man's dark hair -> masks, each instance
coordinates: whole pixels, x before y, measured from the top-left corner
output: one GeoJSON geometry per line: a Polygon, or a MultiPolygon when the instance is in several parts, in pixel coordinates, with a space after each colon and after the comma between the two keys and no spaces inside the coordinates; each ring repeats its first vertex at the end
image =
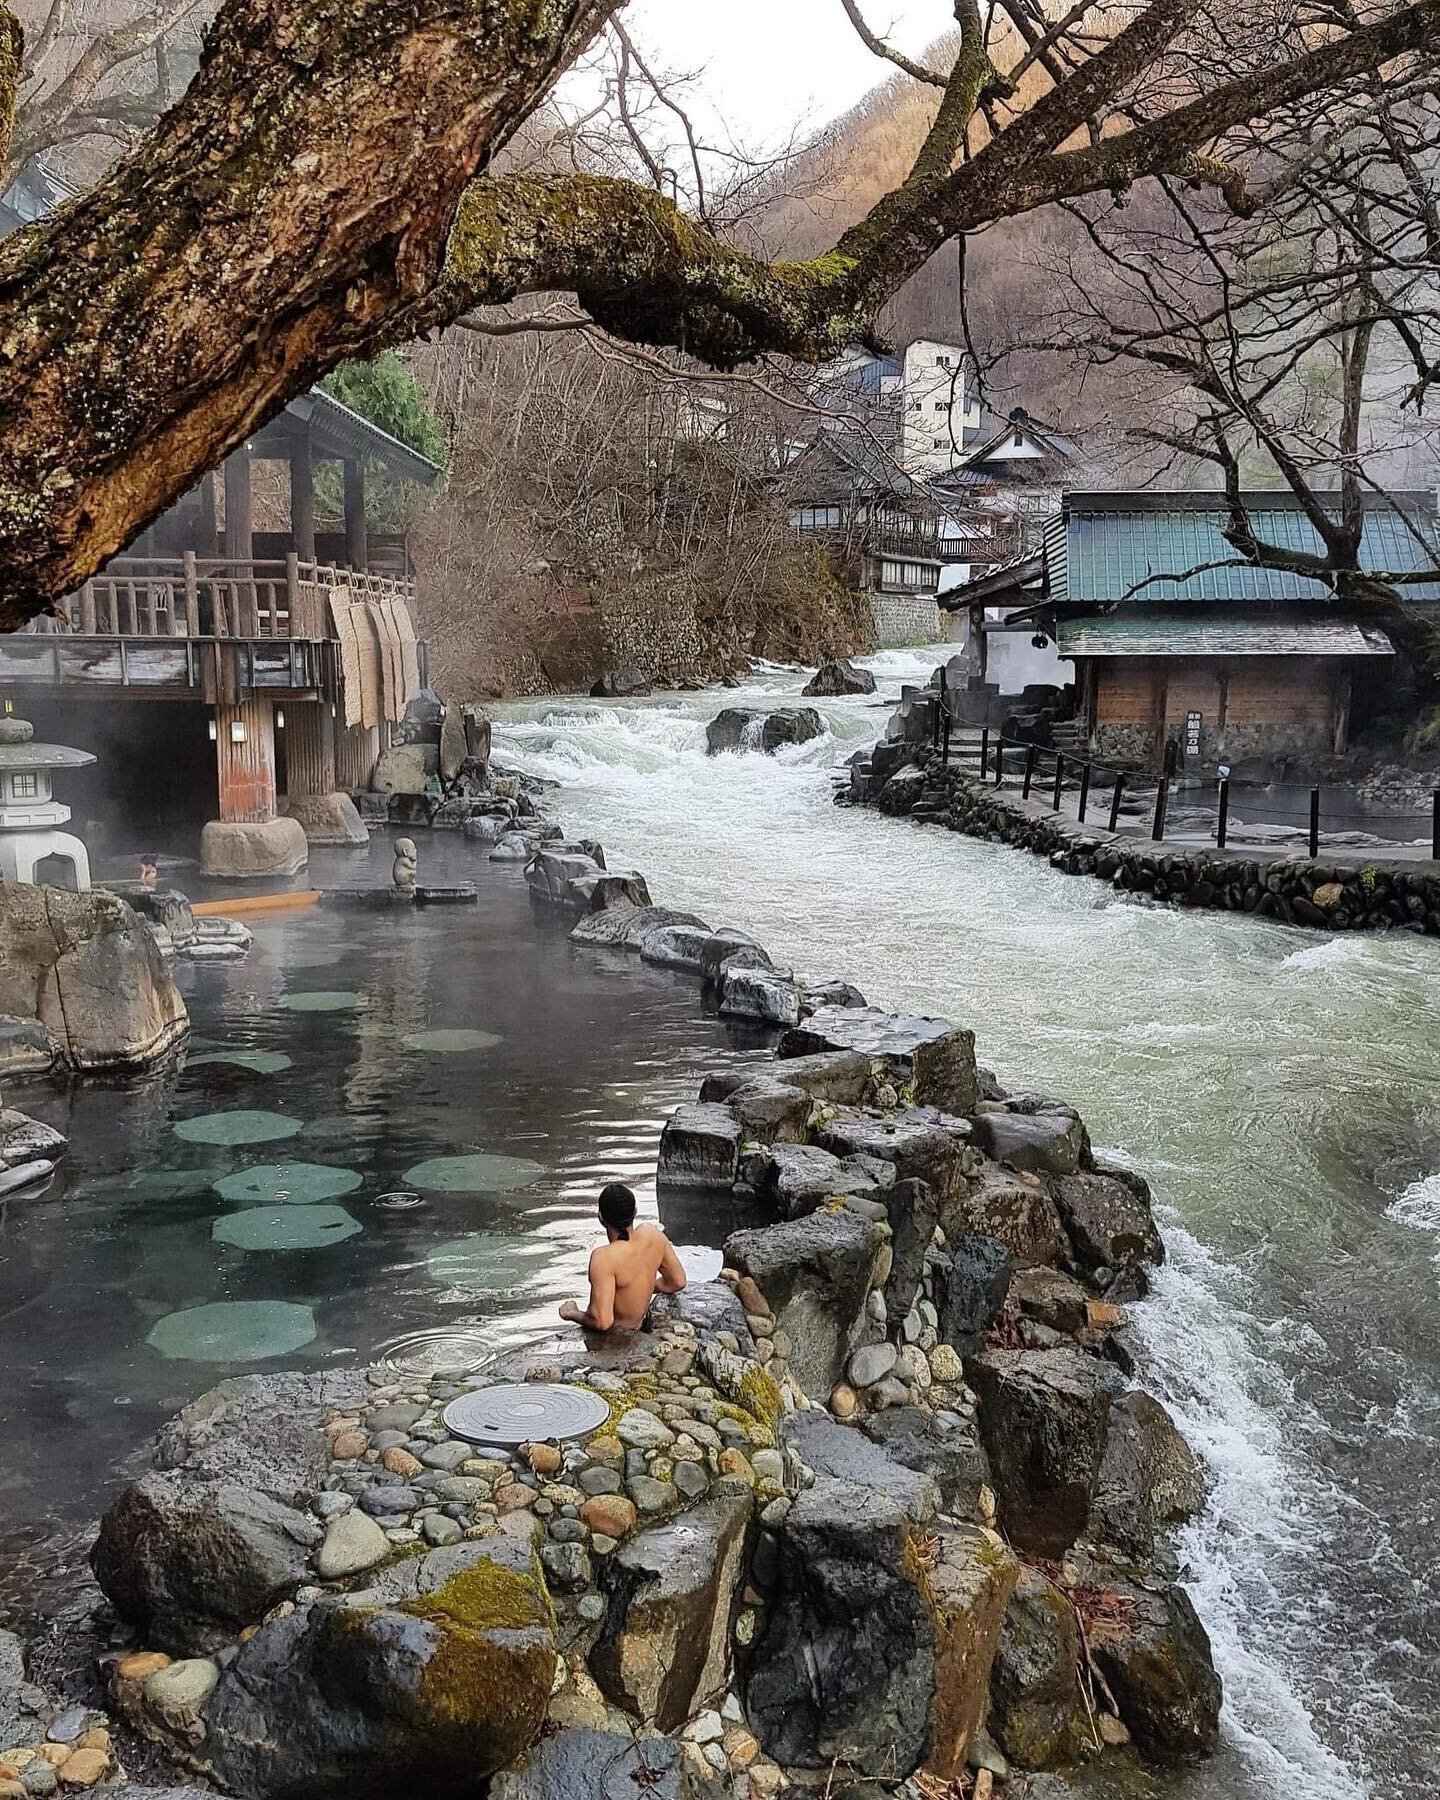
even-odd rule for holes
{"type": "Polygon", "coordinates": [[[628,1187],[620,1183],[611,1183],[604,1188],[599,1197],[599,1212],[601,1220],[607,1227],[616,1230],[622,1239],[628,1239],[630,1227],[634,1224],[637,1208],[636,1197],[628,1187]]]}

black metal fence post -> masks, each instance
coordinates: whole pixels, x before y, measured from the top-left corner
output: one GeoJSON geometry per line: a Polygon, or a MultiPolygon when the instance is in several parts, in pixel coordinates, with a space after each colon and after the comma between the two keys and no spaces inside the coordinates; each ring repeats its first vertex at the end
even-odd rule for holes
{"type": "Polygon", "coordinates": [[[1227,777],[1220,781],[1217,833],[1217,847],[1223,851],[1227,841],[1230,789],[1230,782],[1227,777]]]}
{"type": "Polygon", "coordinates": [[[1079,823],[1083,824],[1086,820],[1089,792],[1092,774],[1092,765],[1087,761],[1082,766],[1077,818],[1079,823]]]}
{"type": "Polygon", "coordinates": [[[1309,840],[1309,855],[1313,859],[1319,856],[1321,789],[1313,788],[1310,795],[1309,840]]]}
{"type": "Polygon", "coordinates": [[[1152,839],[1156,841],[1164,839],[1170,780],[1169,776],[1162,776],[1158,784],[1152,834],[1152,839]]]}
{"type": "Polygon", "coordinates": [[[1037,754],[1035,745],[1031,743],[1026,746],[1026,756],[1022,792],[1022,799],[1028,800],[1030,796],[1037,754]]]}
{"type": "Polygon", "coordinates": [[[982,782],[985,780],[988,766],[989,737],[989,728],[985,726],[982,730],[980,753],[980,778],[982,782]]]}
{"type": "Polygon", "coordinates": [[[1432,858],[1440,862],[1440,789],[1436,789],[1433,798],[1432,821],[1432,858]]]}
{"type": "Polygon", "coordinates": [[[995,761],[995,780],[994,784],[997,790],[1001,787],[1003,780],[1003,765],[1004,741],[1002,732],[997,738],[995,761]]]}
{"type": "Polygon", "coordinates": [[[1125,777],[1123,772],[1117,772],[1111,804],[1109,822],[1109,829],[1112,833],[1118,831],[1118,823],[1125,777]]]}
{"type": "Polygon", "coordinates": [[[1063,781],[1064,762],[1063,755],[1057,751],[1056,755],[1052,803],[1052,809],[1058,813],[1060,809],[1060,805],[1063,781]]]}
{"type": "Polygon", "coordinates": [[[947,694],[942,685],[941,701],[942,715],[942,767],[948,768],[950,757],[952,719],[947,694]]]}

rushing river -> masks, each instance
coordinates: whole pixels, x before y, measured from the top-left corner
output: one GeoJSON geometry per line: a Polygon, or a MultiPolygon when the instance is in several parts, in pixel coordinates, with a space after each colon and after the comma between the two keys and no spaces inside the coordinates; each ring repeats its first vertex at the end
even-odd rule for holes
{"type": "MultiPolygon", "coordinates": [[[[750,929],[799,970],[855,980],[875,1002],[944,1014],[977,1029],[982,1054],[1008,1085],[1056,1092],[1082,1107],[1096,1142],[1145,1170],[1160,1199],[1171,1258],[1139,1320],[1153,1356],[1146,1374],[1209,1462],[1211,1506],[1185,1539],[1188,1584],[1210,1631],[1226,1686],[1225,1743],[1219,1761],[1156,1790],[1186,1800],[1414,1800],[1440,1791],[1440,944],[1406,935],[1328,939],[1226,914],[1169,912],[1057,873],[1025,854],[831,804],[838,764],[877,734],[886,712],[875,700],[819,701],[829,734],[778,756],[705,757],[703,723],[723,705],[793,696],[804,675],[766,669],[741,690],[632,702],[540,701],[504,708],[497,753],[563,783],[556,810],[572,831],[601,838],[614,865],[643,868],[656,900],[750,929]]],[[[931,666],[922,652],[875,657],[882,699],[931,666]]]]}

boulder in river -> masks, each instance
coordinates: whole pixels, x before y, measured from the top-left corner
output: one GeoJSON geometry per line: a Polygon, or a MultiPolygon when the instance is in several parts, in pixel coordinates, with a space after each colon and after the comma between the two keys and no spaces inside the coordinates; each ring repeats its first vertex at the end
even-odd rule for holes
{"type": "MultiPolygon", "coordinates": [[[[821,1145],[839,1157],[862,1157],[893,1165],[898,1180],[923,1182],[931,1192],[933,1205],[943,1206],[963,1185],[967,1127],[963,1121],[918,1108],[884,1115],[840,1106],[824,1123],[817,1134],[821,1145]]],[[[785,1062],[777,1064],[783,1079],[785,1062]]]]}
{"type": "Polygon", "coordinates": [[[1079,1173],[1053,1181],[1049,1187],[1078,1263],[1086,1269],[1137,1270],[1143,1263],[1158,1263],[1164,1260],[1164,1247],[1151,1210],[1148,1187],[1141,1177],[1119,1170],[1102,1170],[1089,1173],[1079,1173]]]}
{"type": "Polygon", "coordinates": [[[777,1051],[781,1058],[844,1050],[858,1052],[883,1066],[898,1090],[910,1089],[916,1104],[932,1105],[959,1116],[973,1113],[978,1096],[973,1033],[941,1019],[889,1013],[875,1007],[824,1007],[784,1036],[777,1051]]]}
{"type": "Polygon", "coordinates": [[[964,1372],[980,1400],[980,1422],[1004,1530],[1022,1554],[1060,1557],[1090,1528],[1092,1511],[1109,1433],[1111,1409],[1125,1389],[1124,1378],[1112,1364],[1077,1349],[1021,1350],[996,1349],[966,1359],[964,1372]]]}
{"type": "Polygon", "coordinates": [[[1006,1103],[982,1103],[973,1121],[974,1143],[989,1157],[1018,1171],[1062,1176],[1075,1174],[1083,1165],[1090,1148],[1084,1124],[1075,1110],[1057,1101],[1048,1101],[1025,1111],[1006,1103]]]}
{"type": "Polygon", "coordinates": [[[872,671],[856,668],[848,660],[837,659],[823,662],[801,692],[806,697],[823,697],[875,693],[876,681],[872,671]]]}
{"type": "Polygon", "coordinates": [[[1014,1266],[1005,1245],[990,1236],[965,1233],[950,1237],[944,1257],[936,1266],[933,1277],[941,1340],[964,1356],[978,1351],[1004,1308],[1014,1266]]]}
{"type": "Polygon", "coordinates": [[[1221,1682],[1214,1668],[1210,1642],[1190,1600],[1181,1588],[1115,1577],[1107,1583],[1102,1625],[1089,1629],[1090,1651],[1117,1704],[1121,1718],[1142,1751],[1159,1762],[1170,1762],[1211,1754],[1218,1744],[1221,1682]]]}
{"type": "Polygon", "coordinates": [[[1066,1257],[1070,1246],[1050,1189],[1038,1176],[1010,1171],[987,1160],[954,1193],[941,1202],[940,1223],[949,1236],[970,1233],[985,1235],[1002,1243],[1020,1266],[1050,1265],[1066,1257]]]}
{"type": "Polygon", "coordinates": [[[678,1106],[662,1130],[657,1179],[660,1187],[729,1189],[737,1177],[742,1128],[737,1118],[724,1105],[693,1103],[678,1106]]]}
{"type": "Polygon", "coordinates": [[[25,884],[0,885],[0,1014],[21,1021],[33,1021],[53,1036],[66,1062],[80,1070],[141,1068],[162,1058],[185,1037],[189,1023],[184,1001],[165,965],[150,927],[126,903],[102,888],[83,893],[25,884]]]}
{"type": "Polygon", "coordinates": [[[825,727],[814,708],[794,707],[768,711],[752,708],[725,708],[706,728],[707,753],[711,755],[754,749],[770,755],[785,745],[803,743],[822,735],[825,727]]]}
{"type": "Polygon", "coordinates": [[[721,966],[719,1011],[723,1016],[754,1020],[759,1023],[787,1027],[797,1023],[800,1015],[800,994],[795,982],[785,973],[768,968],[737,967],[738,958],[732,957],[721,966]]]}
{"type": "Polygon", "coordinates": [[[1107,1441],[1097,1483],[1092,1523],[1096,1536],[1136,1557],[1152,1555],[1157,1535],[1167,1526],[1193,1516],[1204,1503],[1205,1485],[1202,1465],[1160,1402],[1139,1391],[1125,1394],[1111,1409],[1107,1441]]]}
{"type": "Polygon", "coordinates": [[[992,1668],[990,1726],[1006,1756],[1024,1769],[1041,1770],[1076,1762],[1094,1747],[1078,1673],[1081,1651],[1078,1620],[1072,1600],[1041,1570],[1023,1565],[1004,1614],[998,1651],[992,1668]]]}
{"type": "Polygon", "coordinates": [[[634,665],[627,666],[607,671],[593,683],[590,692],[592,697],[601,698],[637,697],[648,696],[652,691],[652,684],[644,672],[634,665]]]}

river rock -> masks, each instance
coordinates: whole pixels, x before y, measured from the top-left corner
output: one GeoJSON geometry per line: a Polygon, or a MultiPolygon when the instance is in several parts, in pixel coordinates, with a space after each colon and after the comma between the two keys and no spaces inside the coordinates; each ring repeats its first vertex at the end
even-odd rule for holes
{"type": "Polygon", "coordinates": [[[438,771],[443,781],[448,784],[457,778],[469,754],[464,719],[459,705],[453,702],[446,705],[442,716],[438,749],[438,771]]]}
{"type": "Polygon", "coordinates": [[[627,665],[606,671],[593,683],[590,692],[593,698],[620,698],[648,696],[652,691],[651,681],[641,669],[634,665],[627,665]]]}
{"type": "Polygon", "coordinates": [[[794,1026],[800,1018],[800,992],[794,981],[784,974],[769,968],[753,968],[738,966],[738,958],[732,957],[721,966],[719,1012],[724,1016],[748,1019],[775,1026],[794,1026]]]}
{"type": "Polygon", "coordinates": [[[980,1491],[990,1483],[989,1464],[974,1421],[963,1420],[947,1430],[927,1407],[905,1404],[870,1413],[861,1421],[864,1433],[895,1463],[934,1482],[945,1510],[965,1519],[979,1519],[980,1491]]]}
{"type": "Polygon", "coordinates": [[[891,1266],[885,1279],[883,1293],[887,1318],[900,1322],[909,1314],[919,1294],[925,1263],[938,1219],[938,1213],[933,1191],[927,1181],[907,1179],[897,1181],[881,1192],[891,1228],[891,1266]]]}
{"type": "Polygon", "coordinates": [[[399,742],[406,744],[428,744],[436,746],[438,751],[445,705],[434,688],[425,687],[407,703],[396,733],[399,742]]]}
{"type": "Polygon", "coordinates": [[[702,980],[708,988],[718,985],[721,969],[727,960],[744,951],[748,959],[743,967],[769,967],[772,961],[760,942],[749,934],[734,927],[723,927],[712,933],[703,946],[700,959],[702,980]]]}
{"type": "Polygon", "coordinates": [[[735,1233],[724,1244],[726,1264],[754,1277],[769,1302],[778,1327],[791,1341],[790,1373],[809,1396],[824,1399],[839,1381],[864,1324],[866,1300],[880,1248],[887,1238],[883,1226],[842,1209],[820,1211],[762,1229],[735,1233]]]}
{"type": "Polygon", "coordinates": [[[929,1108],[880,1115],[841,1107],[822,1124],[817,1134],[819,1144],[841,1158],[861,1156],[892,1164],[898,1180],[924,1182],[933,1193],[933,1204],[940,1205],[963,1188],[966,1139],[963,1121],[940,1122],[949,1116],[930,1113],[929,1108]]]}
{"type": "Polygon", "coordinates": [[[1022,1172],[1055,1175],[1076,1174],[1090,1150],[1087,1132],[1077,1112],[1059,1102],[1047,1100],[1033,1110],[1021,1110],[1012,1103],[983,1103],[972,1124],[975,1146],[996,1161],[1022,1172]]]}
{"type": "Polygon", "coordinates": [[[1152,1555],[1157,1534],[1167,1526],[1195,1515],[1204,1503],[1205,1484],[1202,1466],[1162,1405],[1149,1395],[1131,1391],[1118,1400],[1111,1408],[1108,1437],[1097,1483],[1092,1522],[1094,1535],[1136,1557],[1152,1555]]]}
{"type": "Polygon", "coordinates": [[[808,1093],[765,1072],[735,1088],[725,1104],[740,1122],[744,1141],[771,1144],[781,1141],[796,1144],[804,1143],[813,1102],[808,1093]]]}
{"type": "Polygon", "coordinates": [[[427,782],[439,772],[439,738],[434,742],[397,744],[382,752],[377,760],[371,779],[371,791],[389,795],[420,795],[425,791],[427,782]]]}
{"type": "Polygon", "coordinates": [[[814,708],[794,707],[765,711],[753,708],[726,708],[708,725],[706,734],[707,754],[713,755],[753,748],[770,755],[786,745],[806,742],[823,734],[824,725],[814,708]]]}
{"type": "Polygon", "coordinates": [[[729,1685],[732,1614],[745,1569],[746,1532],[752,1509],[750,1494],[736,1492],[691,1506],[680,1519],[641,1530],[605,1561],[607,1610],[602,1631],[590,1655],[590,1666],[599,1684],[617,1703],[662,1731],[676,1731],[701,1705],[729,1685]]]}
{"type": "Polygon", "coordinates": [[[1007,1248],[995,1238],[965,1233],[948,1239],[946,1255],[935,1265],[933,1277],[939,1336],[964,1356],[977,1352],[1004,1309],[1013,1267],[1007,1248]]]}
{"type": "Polygon", "coordinates": [[[824,1007],[784,1036],[777,1052],[781,1057],[806,1056],[823,1052],[854,1051],[882,1064],[897,1090],[910,1089],[916,1104],[935,1106],[960,1117],[972,1113],[979,1098],[973,1032],[954,1027],[946,1020],[885,1012],[875,1007],[824,1007]]]}
{"type": "Polygon", "coordinates": [[[710,927],[696,915],[675,909],[651,905],[632,905],[623,900],[607,909],[592,912],[580,920],[569,934],[571,941],[602,946],[618,946],[638,954],[646,938],[654,931],[669,926],[690,928],[703,937],[710,936],[710,927]]]}
{"type": "Polygon", "coordinates": [[[1140,1177],[1119,1170],[1074,1175],[1053,1182],[1050,1189],[1077,1261],[1085,1268],[1135,1269],[1142,1263],[1161,1263],[1165,1252],[1151,1209],[1148,1185],[1140,1177]]]}
{"type": "Polygon", "coordinates": [[[572,884],[571,892],[578,898],[584,897],[591,913],[601,913],[623,906],[647,909],[651,904],[646,877],[636,871],[602,869],[597,875],[584,877],[572,884]]]}
{"type": "Polygon", "coordinates": [[[366,1513],[352,1510],[332,1520],[327,1527],[323,1542],[315,1553],[315,1567],[322,1580],[338,1580],[363,1572],[381,1561],[389,1554],[391,1547],[383,1529],[366,1513]]]}
{"type": "Polygon", "coordinates": [[[100,1586],[122,1617],[138,1629],[148,1643],[178,1656],[206,1655],[225,1647],[243,1627],[255,1623],[308,1578],[308,1552],[319,1539],[319,1527],[303,1513],[253,1489],[230,1483],[196,1485],[174,1474],[149,1473],[122,1491],[103,1518],[90,1561],[100,1586]]]}
{"type": "Polygon", "coordinates": [[[1009,1303],[1021,1317],[1037,1321],[1052,1330],[1071,1335],[1087,1327],[1091,1301],[1085,1290],[1074,1278],[1055,1268],[1027,1268],[1016,1271],[1010,1282],[1009,1303]]]}
{"type": "Polygon", "coordinates": [[[666,1123],[661,1136],[657,1180],[659,1187],[728,1189],[737,1177],[742,1133],[739,1121],[724,1105],[693,1103],[679,1106],[666,1123]]]}
{"type": "Polygon", "coordinates": [[[542,1740],[513,1766],[495,1777],[489,1788],[489,1800],[709,1800],[713,1780],[698,1777],[681,1741],[657,1736],[638,1741],[619,1733],[587,1727],[563,1730],[542,1740]]]}
{"type": "Polygon", "coordinates": [[[0,1015],[35,1023],[53,1038],[66,1062],[81,1070],[141,1068],[159,1060],[183,1040],[189,1026],[185,1005],[146,923],[124,902],[101,888],[84,893],[18,883],[0,885],[0,1015]]]}
{"type": "Polygon", "coordinates": [[[1117,1577],[1109,1586],[1122,1605],[1113,1609],[1103,1632],[1091,1634],[1090,1651],[1113,1694],[1122,1720],[1141,1749],[1157,1761],[1168,1762],[1211,1754],[1218,1744],[1221,1683],[1214,1669],[1209,1639],[1186,1593],[1176,1586],[1159,1589],[1117,1577]]]}
{"type": "Polygon", "coordinates": [[[883,1191],[872,1172],[858,1160],[844,1160],[818,1146],[800,1143],[776,1143],[770,1147],[758,1169],[757,1196],[771,1204],[782,1218],[797,1218],[813,1212],[832,1197],[849,1195],[884,1199],[883,1191]]]}
{"type": "Polygon", "coordinates": [[[702,952],[711,935],[705,928],[680,924],[660,925],[643,936],[638,944],[641,961],[691,974],[700,974],[702,952]]]}
{"type": "Polygon", "coordinates": [[[875,677],[870,670],[856,668],[849,661],[836,659],[822,663],[802,691],[804,697],[821,697],[873,693],[877,690],[875,677]]]}
{"type": "Polygon", "coordinates": [[[956,1193],[940,1202],[940,1222],[949,1237],[968,1233],[986,1236],[1002,1243],[1018,1266],[1049,1265],[1069,1256],[1070,1246],[1058,1207],[1044,1181],[1032,1174],[1012,1173],[987,1159],[956,1193]]]}
{"type": "Polygon", "coordinates": [[[142,1687],[143,1710],[155,1724],[160,1738],[192,1745],[202,1743],[205,1734],[204,1711],[218,1681],[220,1671],[217,1664],[207,1657],[175,1661],[147,1676],[142,1687]]]}
{"type": "Polygon", "coordinates": [[[266,1800],[387,1800],[401,1790],[456,1796],[473,1793],[478,1782],[513,1761],[531,1742],[546,1712],[555,1666],[551,1608],[533,1550],[504,1535],[431,1552],[406,1571],[414,1593],[390,1600],[383,1585],[357,1605],[329,1597],[261,1627],[225,1669],[207,1708],[207,1756],[218,1780],[230,1791],[266,1800]]]}
{"type": "Polygon", "coordinates": [[[887,1341],[874,1344],[863,1345],[852,1353],[846,1371],[848,1382],[856,1388],[863,1390],[876,1384],[893,1370],[899,1357],[896,1347],[887,1341]]]}
{"type": "Polygon", "coordinates": [[[1124,1379],[1114,1365],[1075,1349],[991,1350],[966,1360],[966,1377],[980,1400],[979,1419],[1003,1525],[1009,1537],[1024,1554],[1059,1557],[1088,1530],[1114,1403],[1125,1389],[1124,1379]]]}
{"type": "MultiPolygon", "coordinates": [[[[928,1470],[891,1455],[887,1444],[833,1417],[818,1407],[790,1415],[784,1422],[783,1435],[785,1446],[817,1475],[858,1487],[879,1489],[897,1500],[913,1523],[921,1527],[933,1520],[940,1507],[941,1491],[928,1470]]],[[[884,1413],[873,1415],[876,1419],[890,1416],[884,1413]]]]}
{"type": "Polygon", "coordinates": [[[36,1019],[25,1019],[12,1016],[0,1016],[0,1079],[46,1073],[62,1059],[62,1047],[56,1035],[36,1019]]]}
{"type": "Polygon", "coordinates": [[[1024,1769],[1041,1770],[1079,1761],[1093,1746],[1078,1672],[1081,1650],[1075,1609],[1062,1590],[1040,1571],[1023,1565],[1005,1612],[991,1679],[990,1727],[1007,1757],[1024,1769]]]}
{"type": "Polygon", "coordinates": [[[823,1769],[840,1757],[861,1774],[901,1780],[927,1759],[935,1770],[959,1774],[972,1732],[983,1715],[990,1665],[1016,1563],[998,1539],[966,1532],[935,1533],[936,1555],[921,1584],[911,1517],[892,1494],[823,1476],[795,1500],[780,1527],[777,1566],[766,1631],[755,1645],[746,1690],[746,1716],[766,1752],[781,1764],[823,1769]]]}

